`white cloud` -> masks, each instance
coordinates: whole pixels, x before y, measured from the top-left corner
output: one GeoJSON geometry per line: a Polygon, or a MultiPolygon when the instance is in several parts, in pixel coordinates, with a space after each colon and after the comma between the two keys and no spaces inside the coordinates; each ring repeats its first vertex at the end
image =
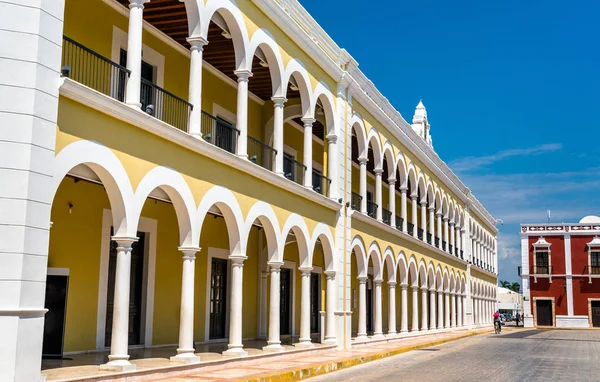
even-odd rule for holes
{"type": "Polygon", "coordinates": [[[452,161],[449,165],[455,172],[464,172],[476,170],[504,159],[517,156],[525,156],[538,155],[559,150],[563,147],[561,143],[551,143],[528,148],[514,149],[503,150],[491,155],[478,157],[466,157],[452,161]]]}

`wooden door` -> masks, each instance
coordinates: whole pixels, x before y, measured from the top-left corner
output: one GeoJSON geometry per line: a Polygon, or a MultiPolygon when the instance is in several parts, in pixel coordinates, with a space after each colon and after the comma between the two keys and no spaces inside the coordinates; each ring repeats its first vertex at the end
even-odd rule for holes
{"type": "Polygon", "coordinates": [[[600,301],[592,301],[591,304],[592,325],[594,327],[600,327],[600,301]]]}
{"type": "Polygon", "coordinates": [[[282,268],[280,275],[280,334],[283,335],[291,334],[291,270],[282,268]]]}
{"type": "Polygon", "coordinates": [[[211,268],[211,280],[210,303],[210,322],[209,339],[217,339],[226,338],[226,312],[227,290],[227,275],[228,261],[224,259],[213,258],[211,268]]]}
{"type": "Polygon", "coordinates": [[[319,283],[320,278],[320,274],[313,273],[311,274],[310,297],[310,310],[311,308],[310,317],[310,321],[311,333],[319,333],[320,315],[319,296],[320,292],[319,283]]]}
{"type": "Polygon", "coordinates": [[[552,300],[536,300],[536,314],[537,326],[553,326],[552,307],[552,300]]]}

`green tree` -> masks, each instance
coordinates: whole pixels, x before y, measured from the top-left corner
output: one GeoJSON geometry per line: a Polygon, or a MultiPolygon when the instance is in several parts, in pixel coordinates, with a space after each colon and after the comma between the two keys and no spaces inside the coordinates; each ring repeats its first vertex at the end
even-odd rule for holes
{"type": "Polygon", "coordinates": [[[520,288],[520,284],[518,282],[514,282],[510,285],[509,289],[510,289],[515,292],[519,292],[520,288]]]}
{"type": "Polygon", "coordinates": [[[505,281],[500,281],[500,286],[504,288],[510,289],[511,287],[511,283],[509,281],[503,280],[505,281]]]}

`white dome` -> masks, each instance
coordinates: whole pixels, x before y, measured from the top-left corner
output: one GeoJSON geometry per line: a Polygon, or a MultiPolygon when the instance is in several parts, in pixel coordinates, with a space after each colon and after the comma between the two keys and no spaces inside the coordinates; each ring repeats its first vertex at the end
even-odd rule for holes
{"type": "Polygon", "coordinates": [[[591,223],[596,224],[600,224],[600,217],[592,215],[589,215],[580,220],[579,224],[589,224],[591,223]]]}

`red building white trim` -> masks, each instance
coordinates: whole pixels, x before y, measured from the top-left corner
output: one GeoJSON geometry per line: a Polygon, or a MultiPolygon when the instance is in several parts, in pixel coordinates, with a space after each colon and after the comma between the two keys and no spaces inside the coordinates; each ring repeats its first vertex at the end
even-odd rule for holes
{"type": "Polygon", "coordinates": [[[600,326],[600,217],[588,216],[576,224],[529,224],[521,226],[521,252],[522,260],[520,270],[522,281],[524,304],[524,326],[529,327],[566,327],[587,328],[600,326]]]}

